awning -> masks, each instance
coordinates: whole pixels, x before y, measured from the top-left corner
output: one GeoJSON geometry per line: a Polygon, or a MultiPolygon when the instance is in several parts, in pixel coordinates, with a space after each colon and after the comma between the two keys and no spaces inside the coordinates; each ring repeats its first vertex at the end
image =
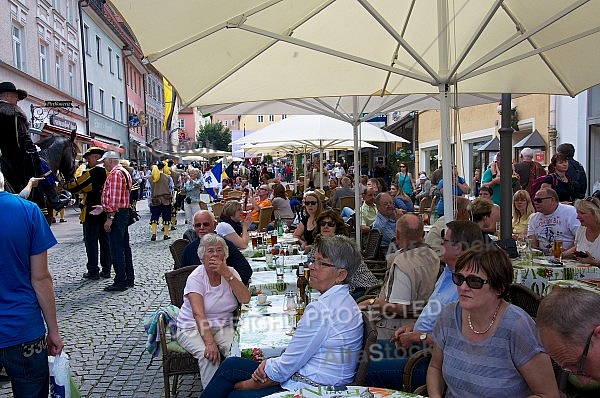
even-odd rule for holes
{"type": "Polygon", "coordinates": [[[108,150],[116,151],[122,154],[126,151],[122,148],[105,142],[95,139],[91,139],[92,143],[95,146],[108,150]]]}
{"type": "Polygon", "coordinates": [[[498,137],[495,137],[477,149],[479,151],[498,152],[500,149],[500,143],[498,137]]]}
{"type": "Polygon", "coordinates": [[[547,144],[537,129],[536,129],[516,144],[515,143],[514,148],[523,148],[527,147],[532,148],[546,148],[547,144]]]}

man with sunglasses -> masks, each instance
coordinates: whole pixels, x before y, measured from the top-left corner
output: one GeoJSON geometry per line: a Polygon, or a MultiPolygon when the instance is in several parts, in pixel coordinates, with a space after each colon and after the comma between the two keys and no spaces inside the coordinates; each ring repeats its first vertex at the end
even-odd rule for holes
{"type": "Polygon", "coordinates": [[[550,294],[542,300],[536,318],[536,323],[540,338],[547,352],[556,363],[567,373],[576,375],[581,384],[588,384],[591,379],[600,380],[600,311],[600,293],[580,288],[564,287],[555,287],[550,294]]]}
{"type": "Polygon", "coordinates": [[[563,243],[563,250],[567,250],[573,245],[576,232],[580,225],[576,210],[573,206],[560,203],[556,191],[550,188],[541,188],[535,195],[533,202],[536,212],[531,217],[528,224],[527,233],[527,237],[531,239],[531,246],[542,251],[546,254],[550,253],[554,240],[561,240],[563,243]]]}
{"type": "Polygon", "coordinates": [[[259,186],[254,196],[250,196],[248,201],[246,210],[250,210],[252,211],[251,215],[253,223],[259,222],[260,208],[272,206],[271,202],[268,198],[270,191],[269,186],[265,184],[259,186]]]}
{"type": "MultiPolygon", "coordinates": [[[[184,238],[190,241],[184,250],[181,261],[181,266],[197,265],[202,264],[198,255],[198,249],[201,238],[207,234],[214,233],[216,227],[213,214],[207,210],[200,210],[194,214],[192,228],[184,233],[184,238]]],[[[229,255],[226,260],[227,266],[233,267],[237,271],[243,282],[247,287],[253,271],[245,257],[230,240],[225,239],[229,250],[229,255]]]]}
{"type": "MultiPolygon", "coordinates": [[[[442,258],[446,266],[435,284],[433,292],[423,310],[417,319],[416,323],[399,327],[390,341],[400,350],[390,352],[389,344],[378,341],[382,352],[377,352],[369,365],[367,373],[366,385],[402,390],[402,383],[404,367],[412,351],[407,350],[414,346],[423,346],[434,344],[431,334],[434,325],[443,307],[450,303],[458,301],[458,291],[452,279],[456,264],[461,254],[476,244],[482,244],[483,232],[478,225],[470,221],[455,221],[448,223],[443,235],[443,249],[442,258]]],[[[425,384],[424,376],[422,382],[415,385],[425,384]]]]}

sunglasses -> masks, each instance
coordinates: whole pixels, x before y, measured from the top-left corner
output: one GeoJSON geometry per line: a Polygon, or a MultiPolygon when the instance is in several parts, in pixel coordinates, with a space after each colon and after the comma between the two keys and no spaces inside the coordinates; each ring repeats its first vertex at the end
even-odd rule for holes
{"type": "Polygon", "coordinates": [[[322,227],[328,226],[329,227],[334,227],[336,226],[336,222],[334,221],[328,221],[322,220],[319,222],[319,226],[322,227]]]}
{"type": "Polygon", "coordinates": [[[579,361],[578,364],[577,370],[575,371],[569,369],[563,368],[562,370],[572,375],[579,376],[587,376],[587,375],[583,370],[584,367],[587,360],[587,358],[592,337],[593,337],[594,331],[592,331],[592,332],[587,339],[586,344],[583,351],[582,356],[579,361]]]}
{"type": "Polygon", "coordinates": [[[543,200],[547,199],[551,199],[553,197],[542,197],[540,198],[534,198],[534,202],[540,204],[544,201],[543,200]]]}
{"type": "Polygon", "coordinates": [[[456,272],[452,274],[452,280],[455,285],[460,286],[466,281],[468,287],[472,289],[482,289],[483,285],[488,283],[488,280],[485,280],[477,276],[473,275],[466,276],[466,277],[459,273],[456,272]]]}
{"type": "Polygon", "coordinates": [[[318,202],[316,201],[306,201],[304,202],[306,206],[316,206],[318,202]]]}
{"type": "Polygon", "coordinates": [[[592,196],[588,196],[583,200],[591,203],[597,207],[599,207],[597,201],[598,199],[592,196]]]}
{"type": "Polygon", "coordinates": [[[207,228],[212,225],[211,224],[210,222],[198,222],[200,223],[195,223],[194,226],[196,228],[200,228],[202,227],[207,228]]]}

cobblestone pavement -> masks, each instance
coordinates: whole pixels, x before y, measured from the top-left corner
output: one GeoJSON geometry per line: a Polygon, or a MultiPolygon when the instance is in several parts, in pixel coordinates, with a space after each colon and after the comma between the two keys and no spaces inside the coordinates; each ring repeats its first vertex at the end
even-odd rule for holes
{"type": "MultiPolygon", "coordinates": [[[[161,357],[152,359],[145,349],[146,334],[143,326],[144,318],[162,306],[170,304],[163,274],[174,266],[168,247],[173,240],[182,236],[187,227],[183,223],[183,212],[178,214],[178,229],[170,233],[172,240],[164,241],[160,232],[156,242],[150,242],[149,212],[146,201],[137,203],[141,219],[129,228],[135,273],[135,287],[123,292],[106,292],[102,289],[113,280],[88,281],[81,277],[86,270],[86,256],[77,210],[70,207],[66,210],[66,223],[53,224],[52,229],[59,243],[49,251],[49,266],[54,279],[59,327],[68,354],[74,379],[84,397],[164,397],[161,357]]],[[[198,397],[201,391],[201,384],[198,378],[188,375],[179,377],[178,397],[198,397]]],[[[0,387],[0,398],[12,397],[9,382],[1,382],[0,387]]]]}

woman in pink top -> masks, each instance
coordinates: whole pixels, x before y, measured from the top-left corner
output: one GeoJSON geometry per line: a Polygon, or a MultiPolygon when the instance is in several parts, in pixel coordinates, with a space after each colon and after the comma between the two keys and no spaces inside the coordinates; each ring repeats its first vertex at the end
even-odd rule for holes
{"type": "Polygon", "coordinates": [[[179,313],[177,320],[178,331],[176,336],[178,343],[198,360],[202,384],[206,387],[220,364],[221,355],[228,357],[233,337],[233,322],[232,315],[239,303],[248,303],[250,299],[250,293],[235,269],[226,265],[226,259],[229,254],[227,244],[222,237],[212,233],[206,235],[201,239],[198,250],[198,255],[202,262],[189,276],[184,290],[184,301],[179,313]]]}

